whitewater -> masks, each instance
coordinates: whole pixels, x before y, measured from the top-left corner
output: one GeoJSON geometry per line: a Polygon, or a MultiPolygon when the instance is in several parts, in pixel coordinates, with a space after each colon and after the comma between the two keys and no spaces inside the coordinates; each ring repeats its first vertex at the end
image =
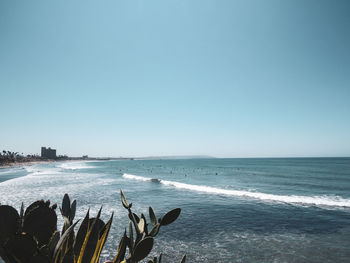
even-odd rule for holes
{"type": "Polygon", "coordinates": [[[123,174],[124,178],[136,180],[160,183],[166,186],[170,186],[181,189],[185,189],[190,191],[194,191],[211,194],[226,195],[230,196],[243,197],[253,198],[261,200],[270,201],[282,202],[287,203],[305,204],[311,205],[344,207],[350,207],[350,199],[346,199],[338,196],[297,196],[293,195],[289,196],[285,195],[277,195],[255,192],[222,189],[208,186],[187,184],[173,181],[161,180],[162,179],[144,177],[128,174],[123,174]]]}

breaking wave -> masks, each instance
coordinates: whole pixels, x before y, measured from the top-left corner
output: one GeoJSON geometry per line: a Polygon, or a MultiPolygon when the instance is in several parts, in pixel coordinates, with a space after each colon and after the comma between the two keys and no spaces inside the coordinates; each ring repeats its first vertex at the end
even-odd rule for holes
{"type": "Polygon", "coordinates": [[[96,167],[90,164],[89,165],[89,161],[69,161],[71,162],[66,162],[60,165],[60,167],[64,169],[70,170],[87,169],[94,168],[96,167]]]}
{"type": "Polygon", "coordinates": [[[287,195],[280,195],[264,193],[247,191],[241,190],[232,190],[213,187],[201,185],[197,185],[182,183],[174,181],[163,180],[161,179],[138,176],[130,174],[123,174],[123,178],[141,181],[156,182],[168,186],[186,190],[200,192],[210,194],[241,197],[245,197],[257,199],[265,201],[271,201],[287,203],[296,204],[301,204],[322,206],[345,207],[350,207],[350,199],[346,199],[338,196],[309,196],[287,195]]]}

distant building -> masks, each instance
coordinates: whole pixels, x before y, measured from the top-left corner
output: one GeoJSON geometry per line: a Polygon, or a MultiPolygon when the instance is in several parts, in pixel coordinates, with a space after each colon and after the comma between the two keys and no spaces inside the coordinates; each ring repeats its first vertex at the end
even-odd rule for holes
{"type": "Polygon", "coordinates": [[[51,159],[55,159],[57,158],[56,153],[56,149],[52,149],[49,147],[50,148],[42,147],[41,148],[41,156],[42,158],[51,159]]]}
{"type": "Polygon", "coordinates": [[[83,154],[82,159],[88,159],[88,155],[84,155],[83,154]]]}

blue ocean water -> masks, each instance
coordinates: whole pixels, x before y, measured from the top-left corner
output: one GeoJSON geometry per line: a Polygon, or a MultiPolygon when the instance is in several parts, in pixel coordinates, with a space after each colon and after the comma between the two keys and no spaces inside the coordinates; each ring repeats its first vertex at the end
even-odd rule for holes
{"type": "Polygon", "coordinates": [[[272,159],[197,159],[175,160],[140,160],[69,162],[43,164],[25,167],[24,171],[18,168],[0,170],[0,203],[13,205],[19,209],[22,201],[27,205],[38,199],[49,199],[60,204],[64,193],[69,193],[72,199],[78,199],[77,218],[82,218],[89,207],[93,216],[103,204],[102,217],[106,222],[113,211],[114,220],[109,239],[103,254],[103,259],[112,259],[123,231],[128,222],[126,210],[121,206],[119,190],[123,189],[128,201],[133,203],[134,212],[148,214],[148,206],[152,205],[158,217],[176,207],[182,208],[181,217],[174,223],[162,228],[157,238],[153,256],[163,252],[165,262],[179,262],[183,254],[187,254],[188,262],[350,262],[350,158],[276,158],[272,159]]]}

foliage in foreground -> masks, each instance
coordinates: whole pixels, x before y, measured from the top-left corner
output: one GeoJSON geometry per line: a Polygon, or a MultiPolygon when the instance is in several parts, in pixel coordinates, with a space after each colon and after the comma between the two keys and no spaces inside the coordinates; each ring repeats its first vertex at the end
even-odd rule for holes
{"type": "MultiPolygon", "coordinates": [[[[104,245],[107,239],[113,218],[113,213],[106,224],[100,218],[101,208],[96,217],[91,219],[88,211],[77,232],[73,231],[79,221],[73,222],[76,210],[76,201],[71,202],[69,196],[65,194],[60,209],[64,222],[62,232],[57,231],[57,225],[56,204],[50,206],[50,201],[45,202],[42,200],[34,202],[24,210],[23,202],[21,208],[20,213],[13,207],[6,205],[0,205],[0,256],[7,263],[98,263],[104,245]]],[[[170,224],[176,220],[180,214],[181,210],[180,208],[173,209],[162,217],[157,219],[151,206],[149,212],[150,224],[148,224],[146,218],[142,213],[140,217],[131,211],[132,204],[127,202],[122,190],[121,195],[122,204],[128,212],[129,220],[128,232],[125,230],[117,248],[117,253],[112,261],[107,261],[104,263],[136,263],[146,258],[153,248],[154,238],[158,233],[161,227],[170,224]]],[[[162,259],[162,253],[160,256],[148,260],[148,263],[161,263],[162,259]]],[[[183,256],[181,263],[184,263],[186,256],[183,256]]]]}

